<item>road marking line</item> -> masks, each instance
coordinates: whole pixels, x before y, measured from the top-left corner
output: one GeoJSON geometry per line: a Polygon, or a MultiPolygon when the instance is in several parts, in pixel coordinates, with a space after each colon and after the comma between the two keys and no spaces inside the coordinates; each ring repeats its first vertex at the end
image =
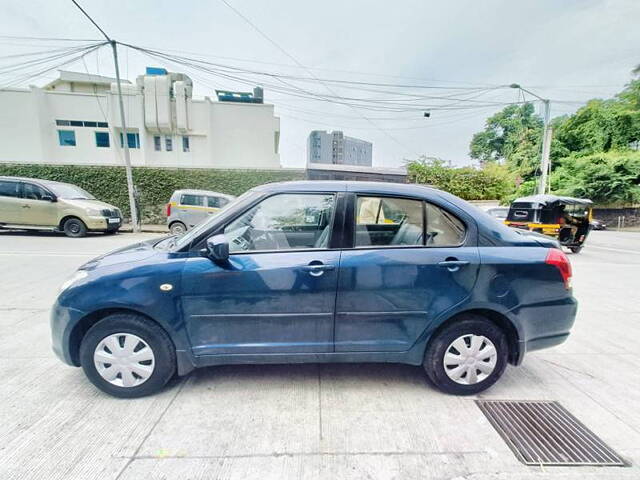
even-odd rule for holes
{"type": "Polygon", "coordinates": [[[593,248],[612,251],[626,253],[630,253],[640,255],[640,251],[624,249],[613,248],[609,247],[604,247],[595,245],[591,245],[590,249],[591,248],[593,248]]]}

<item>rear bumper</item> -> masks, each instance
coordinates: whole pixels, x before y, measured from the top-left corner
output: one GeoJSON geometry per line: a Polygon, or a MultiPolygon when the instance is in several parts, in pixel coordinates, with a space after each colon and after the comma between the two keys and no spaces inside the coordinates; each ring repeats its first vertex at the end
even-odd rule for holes
{"type": "Polygon", "coordinates": [[[518,320],[520,337],[518,344],[518,354],[514,362],[517,366],[522,362],[526,353],[532,351],[552,347],[566,341],[576,318],[578,301],[570,295],[564,299],[522,307],[513,312],[518,320]]]}

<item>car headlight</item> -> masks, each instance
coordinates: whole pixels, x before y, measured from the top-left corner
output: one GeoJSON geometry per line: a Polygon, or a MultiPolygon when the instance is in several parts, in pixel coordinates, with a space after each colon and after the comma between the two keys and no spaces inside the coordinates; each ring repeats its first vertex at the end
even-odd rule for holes
{"type": "Polygon", "coordinates": [[[59,291],[62,292],[66,290],[81,280],[87,277],[88,275],[87,271],[83,270],[78,270],[61,285],[59,291]]]}
{"type": "Polygon", "coordinates": [[[102,215],[101,211],[97,209],[87,208],[86,211],[89,216],[102,216],[102,215]]]}

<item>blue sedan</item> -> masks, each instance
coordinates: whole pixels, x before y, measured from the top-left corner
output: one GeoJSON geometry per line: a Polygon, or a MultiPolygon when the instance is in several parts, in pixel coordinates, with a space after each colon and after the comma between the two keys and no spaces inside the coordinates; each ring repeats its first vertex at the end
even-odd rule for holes
{"type": "Polygon", "coordinates": [[[461,199],[442,191],[417,185],[358,182],[315,182],[270,183],[249,191],[185,235],[141,243],[101,256],[85,264],[65,283],[52,310],[51,323],[54,352],[67,364],[82,367],[89,380],[102,390],[117,397],[138,397],[159,391],[175,374],[186,375],[195,368],[223,364],[329,362],[396,362],[422,366],[433,385],[450,394],[475,394],[495,384],[508,364],[520,365],[526,352],[559,344],[567,338],[578,308],[571,289],[571,265],[552,239],[510,229],[461,199]]]}

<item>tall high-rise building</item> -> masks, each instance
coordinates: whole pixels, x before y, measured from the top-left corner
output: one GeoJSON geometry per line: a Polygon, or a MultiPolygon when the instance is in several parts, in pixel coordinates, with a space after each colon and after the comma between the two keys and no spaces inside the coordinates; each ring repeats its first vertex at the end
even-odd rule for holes
{"type": "Polygon", "coordinates": [[[308,164],[328,164],[343,165],[372,166],[372,143],[359,139],[346,136],[342,131],[336,131],[330,132],[315,130],[309,134],[307,148],[307,160],[308,164]]]}

